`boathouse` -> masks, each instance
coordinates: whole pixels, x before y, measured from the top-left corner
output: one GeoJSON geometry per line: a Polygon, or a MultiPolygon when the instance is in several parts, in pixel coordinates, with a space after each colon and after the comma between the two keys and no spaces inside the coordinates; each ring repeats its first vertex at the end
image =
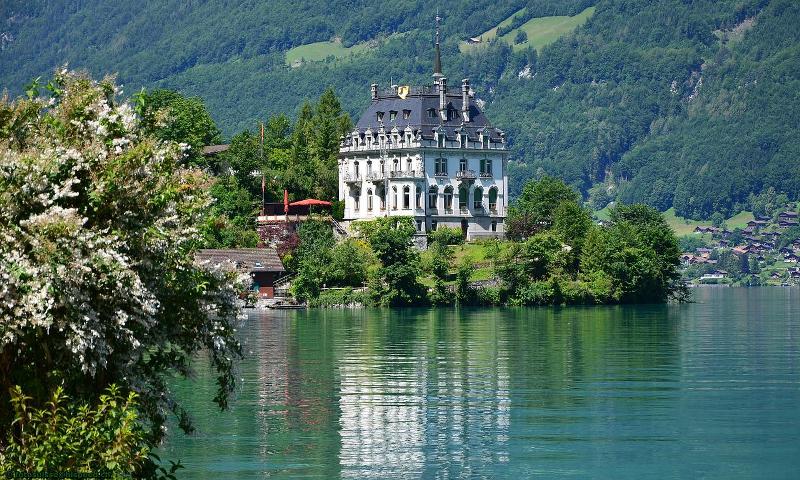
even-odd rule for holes
{"type": "Polygon", "coordinates": [[[218,265],[227,263],[231,265],[238,271],[249,274],[252,280],[251,289],[258,292],[259,296],[266,298],[274,298],[275,281],[285,273],[285,269],[279,256],[274,248],[266,248],[222,249],[200,249],[196,255],[196,261],[201,264],[218,265]]]}

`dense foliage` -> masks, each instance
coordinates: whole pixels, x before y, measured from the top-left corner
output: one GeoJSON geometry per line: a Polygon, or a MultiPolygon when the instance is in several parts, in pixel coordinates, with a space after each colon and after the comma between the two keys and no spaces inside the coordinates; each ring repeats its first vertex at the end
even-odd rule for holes
{"type": "Polygon", "coordinates": [[[145,440],[146,436],[138,419],[136,394],[131,392],[125,397],[115,385],[111,385],[99,398],[97,405],[72,403],[61,387],[57,387],[43,407],[37,407],[31,403],[32,398],[25,395],[20,387],[14,387],[11,392],[11,401],[14,413],[14,430],[4,441],[5,448],[0,451],[0,475],[10,476],[14,473],[65,472],[102,475],[109,479],[130,478],[132,473],[141,473],[149,452],[145,440]]]}
{"type": "Polygon", "coordinates": [[[580,206],[578,195],[561,181],[546,177],[537,182],[530,182],[511,210],[509,224],[519,241],[506,250],[498,263],[497,273],[509,302],[513,304],[592,303],[659,303],[682,294],[678,269],[680,251],[676,237],[659,212],[644,205],[619,205],[611,210],[609,222],[602,226],[594,226],[587,212],[580,206]]]}
{"type": "Polygon", "coordinates": [[[358,238],[335,242],[330,225],[322,221],[310,221],[301,227],[299,245],[285,264],[298,272],[292,288],[297,298],[314,306],[380,305],[385,306],[521,305],[655,303],[685,299],[686,293],[678,271],[680,250],[677,238],[659,212],[645,205],[618,205],[610,210],[610,219],[602,225],[596,225],[580,201],[579,195],[562,181],[545,177],[525,186],[525,195],[515,201],[509,224],[530,227],[510,241],[495,240],[472,245],[482,248],[483,283],[472,281],[479,265],[468,255],[457,256],[455,252],[471,245],[462,245],[452,237],[461,232],[442,229],[428,235],[428,249],[422,254],[414,247],[415,225],[410,217],[389,217],[354,223],[358,238]]]}
{"type": "MultiPolygon", "coordinates": [[[[256,128],[259,119],[296,112],[296,118],[309,118],[304,102],[333,86],[342,98],[344,110],[355,116],[369,101],[368,84],[430,82],[432,19],[438,7],[443,15],[443,53],[445,72],[450,78],[470,77],[495,124],[508,131],[513,147],[512,196],[519,194],[526,180],[544,173],[563,178],[587,197],[593,185],[606,184],[605,192],[627,203],[642,202],[664,210],[673,205],[680,216],[708,219],[715,211],[727,216],[749,206],[749,197],[771,187],[795,200],[800,190],[800,146],[797,141],[798,84],[800,4],[792,0],[654,0],[511,0],[468,2],[322,2],[318,0],[255,2],[233,5],[215,0],[194,5],[176,1],[142,2],[133,10],[115,2],[76,3],[65,0],[34,2],[11,0],[0,5],[0,86],[15,89],[66,61],[99,74],[114,70],[134,91],[141,86],[170,88],[202,97],[227,136],[256,128]],[[574,33],[539,51],[514,52],[504,42],[493,42],[459,53],[458,42],[486,31],[516,13],[510,28],[537,16],[575,14],[592,4],[596,14],[574,33]],[[340,37],[344,46],[366,41],[369,48],[357,57],[286,67],[285,52],[290,48],[340,37]]],[[[595,204],[608,203],[599,189],[593,191],[595,204]]],[[[300,187],[304,176],[294,177],[300,187]]]]}
{"type": "Polygon", "coordinates": [[[200,171],[187,167],[186,145],[157,139],[141,126],[141,111],[117,99],[118,89],[110,78],[96,83],[87,76],[62,70],[48,85],[49,99],[30,90],[28,98],[0,102],[0,318],[0,439],[5,442],[11,424],[9,395],[16,384],[40,406],[60,386],[75,401],[93,404],[112,382],[124,391],[138,394],[138,410],[148,429],[148,441],[155,442],[163,436],[166,417],[171,411],[179,417],[181,428],[191,429],[188,417],[169,392],[168,378],[174,374],[190,375],[193,358],[203,350],[218,375],[217,403],[223,408],[234,386],[233,363],[240,351],[232,328],[238,312],[236,301],[244,279],[235,273],[196,265],[194,255],[199,225],[206,221],[209,207],[208,178],[200,171]]]}

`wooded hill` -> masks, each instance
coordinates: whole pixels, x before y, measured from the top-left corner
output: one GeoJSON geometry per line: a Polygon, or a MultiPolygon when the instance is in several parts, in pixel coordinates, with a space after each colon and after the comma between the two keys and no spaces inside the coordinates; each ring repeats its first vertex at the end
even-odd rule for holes
{"type": "Polygon", "coordinates": [[[12,0],[0,3],[0,87],[21,95],[27,82],[68,61],[72,68],[87,68],[96,76],[115,71],[129,95],[146,86],[170,88],[202,97],[224,134],[229,137],[277,113],[295,113],[304,100],[318,98],[328,85],[334,87],[345,109],[355,116],[369,101],[369,83],[428,83],[431,77],[433,20],[438,5],[443,16],[443,70],[452,79],[470,77],[494,124],[507,131],[514,150],[512,195],[529,179],[548,172],[578,187],[597,208],[614,199],[629,202],[641,201],[690,218],[709,218],[715,211],[727,216],[749,207],[748,196],[771,187],[795,200],[800,196],[800,30],[800,4],[792,0],[569,0],[413,1],[379,2],[332,0],[222,2],[142,1],[134,8],[114,1],[12,0]],[[595,7],[585,24],[538,49],[520,48],[521,36],[504,32],[500,39],[463,48],[464,41],[501,25],[511,33],[534,18],[577,15],[595,7]],[[295,57],[287,64],[287,51],[313,44],[305,49],[312,58],[295,57]]]}

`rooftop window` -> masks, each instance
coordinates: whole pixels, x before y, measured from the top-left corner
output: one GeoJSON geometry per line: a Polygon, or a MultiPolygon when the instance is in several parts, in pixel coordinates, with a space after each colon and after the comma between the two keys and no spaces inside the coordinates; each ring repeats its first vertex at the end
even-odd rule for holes
{"type": "Polygon", "coordinates": [[[436,111],[434,108],[431,108],[427,109],[427,114],[429,118],[435,118],[436,116],[436,111]]]}
{"type": "Polygon", "coordinates": [[[377,119],[377,121],[383,121],[384,113],[385,112],[379,111],[378,111],[376,115],[377,119]]]}
{"type": "Polygon", "coordinates": [[[406,109],[404,110],[403,111],[403,119],[408,119],[410,118],[411,110],[406,109]]]}
{"type": "Polygon", "coordinates": [[[394,121],[396,119],[398,111],[389,111],[390,115],[389,119],[390,121],[394,121]]]}

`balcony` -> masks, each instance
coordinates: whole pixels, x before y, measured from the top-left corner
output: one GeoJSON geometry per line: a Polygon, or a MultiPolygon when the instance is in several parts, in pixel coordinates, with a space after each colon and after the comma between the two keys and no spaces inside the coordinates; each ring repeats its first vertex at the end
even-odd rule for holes
{"type": "Polygon", "coordinates": [[[467,206],[464,205],[459,207],[459,214],[462,215],[469,215],[470,213],[470,212],[467,206]]]}
{"type": "Polygon", "coordinates": [[[350,184],[360,183],[361,181],[361,177],[350,173],[347,173],[342,176],[342,179],[345,183],[350,184]]]}
{"type": "Polygon", "coordinates": [[[490,172],[480,172],[480,175],[479,173],[480,178],[492,178],[493,176],[494,175],[490,172]]]}
{"type": "Polygon", "coordinates": [[[382,182],[385,180],[386,174],[383,172],[371,172],[366,174],[365,179],[367,181],[369,181],[375,183],[382,182]]]}
{"type": "Polygon", "coordinates": [[[475,171],[471,170],[459,170],[456,175],[456,179],[463,184],[470,185],[474,182],[477,177],[475,171]]]}
{"type": "Polygon", "coordinates": [[[422,173],[414,170],[400,170],[396,171],[390,171],[387,178],[394,179],[415,179],[423,177],[422,173]]]}

